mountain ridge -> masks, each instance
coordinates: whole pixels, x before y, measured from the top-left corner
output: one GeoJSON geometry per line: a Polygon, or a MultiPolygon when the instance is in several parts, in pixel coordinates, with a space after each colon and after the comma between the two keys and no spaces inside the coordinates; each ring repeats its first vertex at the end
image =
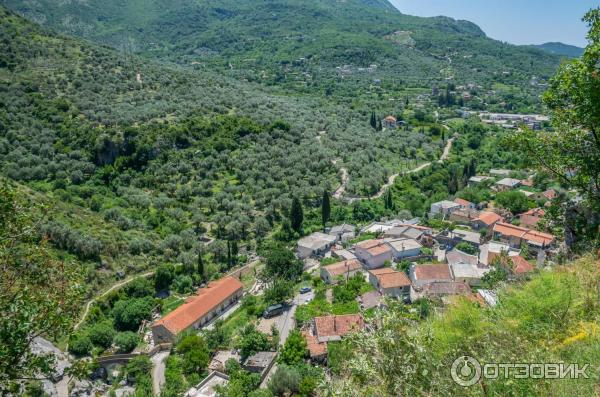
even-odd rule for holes
{"type": "Polygon", "coordinates": [[[548,53],[559,55],[567,56],[572,58],[576,58],[580,57],[583,53],[584,49],[580,47],[559,42],[547,42],[542,44],[536,45],[532,45],[532,47],[540,49],[548,53]]]}

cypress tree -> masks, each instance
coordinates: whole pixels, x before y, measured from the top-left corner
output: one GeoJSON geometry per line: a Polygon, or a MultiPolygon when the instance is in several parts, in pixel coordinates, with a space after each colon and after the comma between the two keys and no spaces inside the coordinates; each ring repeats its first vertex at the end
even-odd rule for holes
{"type": "Polygon", "coordinates": [[[293,230],[299,233],[301,232],[303,220],[303,210],[302,205],[300,201],[297,197],[294,197],[292,203],[290,214],[290,222],[293,230]]]}
{"type": "Polygon", "coordinates": [[[372,111],[370,120],[370,124],[373,129],[376,129],[377,127],[377,123],[376,116],[374,111],[372,111]]]}
{"type": "Polygon", "coordinates": [[[326,188],[323,193],[322,204],[321,213],[322,211],[322,218],[323,228],[325,229],[326,225],[330,218],[331,209],[330,202],[330,197],[329,193],[326,188]]]}

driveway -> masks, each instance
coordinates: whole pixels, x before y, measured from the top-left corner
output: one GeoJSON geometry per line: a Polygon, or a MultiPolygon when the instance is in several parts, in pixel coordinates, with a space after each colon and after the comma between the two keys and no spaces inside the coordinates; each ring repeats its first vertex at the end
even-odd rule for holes
{"type": "Polygon", "coordinates": [[[165,361],[170,353],[170,349],[165,351],[161,351],[150,358],[153,364],[152,371],[152,380],[153,394],[156,396],[160,395],[161,388],[165,382],[165,368],[166,366],[165,361]]]}

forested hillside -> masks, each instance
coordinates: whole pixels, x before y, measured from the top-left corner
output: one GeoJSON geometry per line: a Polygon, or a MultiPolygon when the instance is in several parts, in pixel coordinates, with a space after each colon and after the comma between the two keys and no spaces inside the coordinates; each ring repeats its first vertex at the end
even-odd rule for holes
{"type": "Polygon", "coordinates": [[[488,88],[495,82],[526,89],[535,98],[535,92],[528,84],[531,77],[548,78],[558,64],[558,57],[536,49],[506,44],[487,38],[480,28],[469,22],[442,17],[422,18],[403,15],[386,1],[337,0],[201,1],[184,0],[168,4],[152,0],[122,2],[113,0],[77,2],[2,0],[8,7],[41,24],[117,48],[125,54],[135,52],[197,68],[217,69],[237,78],[308,93],[326,94],[331,98],[365,96],[365,91],[378,79],[391,97],[411,88],[422,88],[452,80],[459,84],[478,83],[488,88]]]}

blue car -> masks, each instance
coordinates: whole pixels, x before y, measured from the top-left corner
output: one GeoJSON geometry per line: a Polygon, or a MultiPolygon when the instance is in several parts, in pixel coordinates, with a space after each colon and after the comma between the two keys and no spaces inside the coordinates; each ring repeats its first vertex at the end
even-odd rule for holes
{"type": "Polygon", "coordinates": [[[312,291],[313,290],[309,287],[302,287],[300,290],[301,295],[302,294],[305,294],[312,291]]]}

